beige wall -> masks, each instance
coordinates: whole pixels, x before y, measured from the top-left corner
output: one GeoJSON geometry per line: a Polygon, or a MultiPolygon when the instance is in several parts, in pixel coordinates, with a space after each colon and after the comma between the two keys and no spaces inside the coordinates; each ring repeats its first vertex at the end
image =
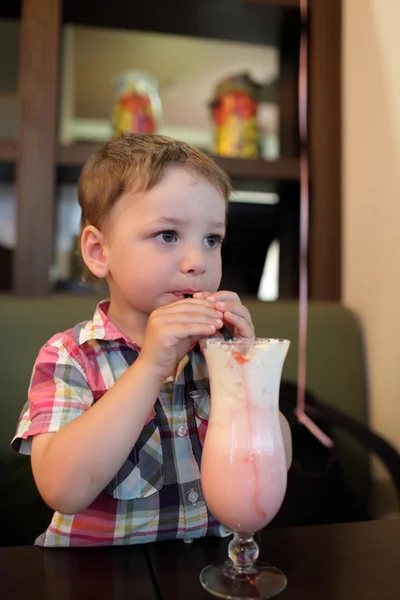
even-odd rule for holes
{"type": "Polygon", "coordinates": [[[400,449],[400,27],[400,0],[343,0],[344,45],[343,50],[343,133],[344,137],[343,220],[344,231],[343,248],[343,278],[344,300],[361,318],[365,330],[369,376],[371,425],[400,449]]]}

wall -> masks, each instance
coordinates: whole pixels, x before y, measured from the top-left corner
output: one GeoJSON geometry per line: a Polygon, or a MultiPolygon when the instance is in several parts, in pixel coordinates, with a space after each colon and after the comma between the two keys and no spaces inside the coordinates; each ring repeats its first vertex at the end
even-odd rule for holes
{"type": "MultiPolygon", "coordinates": [[[[378,432],[384,435],[400,450],[400,60],[400,4],[399,0],[343,0],[343,151],[343,224],[344,228],[343,249],[343,286],[345,303],[356,311],[362,321],[366,339],[369,376],[371,426],[378,432]]],[[[376,469],[376,474],[380,479],[382,470],[376,469]]]]}

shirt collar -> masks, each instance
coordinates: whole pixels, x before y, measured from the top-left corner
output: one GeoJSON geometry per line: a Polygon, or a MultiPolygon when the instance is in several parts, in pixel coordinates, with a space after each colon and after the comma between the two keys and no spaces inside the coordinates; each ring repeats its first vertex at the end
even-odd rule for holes
{"type": "Polygon", "coordinates": [[[140,349],[138,345],[134,343],[131,339],[114,325],[109,319],[107,315],[109,309],[110,301],[107,299],[98,303],[92,319],[83,323],[78,326],[79,328],[76,336],[78,345],[82,345],[89,340],[103,340],[112,341],[123,340],[130,346],[136,349],[140,349]]]}

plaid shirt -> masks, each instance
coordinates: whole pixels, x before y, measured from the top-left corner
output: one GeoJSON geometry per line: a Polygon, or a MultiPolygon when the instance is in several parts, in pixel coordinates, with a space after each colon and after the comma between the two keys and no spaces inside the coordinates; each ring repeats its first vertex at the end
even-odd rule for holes
{"type": "MultiPolygon", "coordinates": [[[[196,347],[179,364],[175,381],[165,380],[148,420],[129,456],[108,486],[83,512],[71,516],[56,511],[49,527],[36,541],[37,546],[62,546],[121,545],[180,538],[197,538],[207,535],[222,536],[228,533],[207,510],[200,486],[200,466],[202,446],[207,428],[209,412],[209,385],[205,360],[196,347]]],[[[98,305],[92,320],[78,324],[75,328],[54,336],[41,349],[34,366],[27,402],[20,417],[12,447],[21,453],[30,454],[32,436],[47,432],[57,432],[62,426],[83,414],[103,395],[137,358],[140,349],[107,319],[108,302],[104,301],[98,305]]]]}

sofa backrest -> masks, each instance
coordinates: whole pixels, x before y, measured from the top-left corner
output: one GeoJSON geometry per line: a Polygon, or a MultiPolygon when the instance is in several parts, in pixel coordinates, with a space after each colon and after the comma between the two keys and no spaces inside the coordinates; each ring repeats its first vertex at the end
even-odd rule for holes
{"type": "MultiPolygon", "coordinates": [[[[22,298],[10,296],[0,296],[0,330],[2,334],[2,344],[0,366],[0,450],[6,450],[14,433],[17,419],[24,403],[34,361],[39,349],[53,334],[71,327],[80,321],[90,318],[98,299],[92,296],[71,296],[58,295],[44,298],[22,298]]],[[[309,308],[308,353],[307,387],[321,401],[338,408],[362,422],[367,423],[367,409],[363,342],[359,323],[354,314],[339,304],[311,302],[309,308]]],[[[298,306],[296,302],[284,302],[266,303],[252,299],[245,302],[251,312],[258,337],[281,337],[291,339],[291,346],[284,366],[283,379],[297,382],[298,317],[298,306]]],[[[357,451],[353,444],[349,457],[350,462],[358,460],[357,451]]],[[[347,441],[342,439],[341,444],[347,445],[347,441]]]]}

